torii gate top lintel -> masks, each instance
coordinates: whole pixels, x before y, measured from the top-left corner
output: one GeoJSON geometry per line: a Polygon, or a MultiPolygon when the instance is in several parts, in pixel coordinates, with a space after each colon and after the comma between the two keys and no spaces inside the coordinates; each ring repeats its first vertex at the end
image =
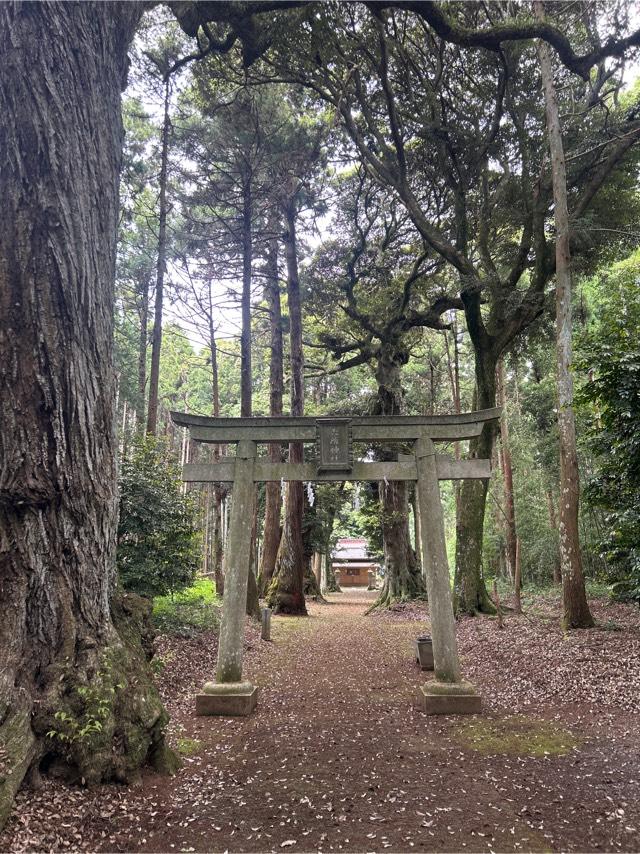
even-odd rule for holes
{"type": "Polygon", "coordinates": [[[318,426],[338,422],[348,422],[352,427],[354,441],[396,440],[405,441],[426,436],[436,441],[446,441],[468,439],[479,435],[485,423],[498,420],[502,409],[495,408],[459,414],[404,416],[320,416],[260,416],[240,418],[200,416],[187,413],[172,411],[171,418],[176,425],[189,428],[192,440],[211,443],[233,443],[247,439],[261,443],[288,441],[316,442],[318,426]]]}
{"type": "MultiPolygon", "coordinates": [[[[214,464],[188,463],[183,468],[183,479],[188,482],[234,482],[236,460],[246,454],[241,443],[250,442],[253,448],[260,443],[298,442],[315,444],[315,461],[297,463],[287,462],[275,463],[256,456],[255,450],[248,455],[255,458],[252,474],[254,482],[289,480],[315,481],[370,480],[418,480],[415,454],[401,455],[393,462],[377,462],[353,461],[352,442],[437,442],[462,440],[478,436],[485,425],[500,418],[500,407],[486,410],[452,415],[350,417],[346,416],[300,417],[279,416],[275,417],[219,418],[171,412],[173,422],[188,429],[192,440],[203,443],[238,444],[237,456],[226,458],[214,464]]],[[[437,479],[485,479],[490,477],[490,460],[454,460],[448,456],[436,454],[437,479]]]]}

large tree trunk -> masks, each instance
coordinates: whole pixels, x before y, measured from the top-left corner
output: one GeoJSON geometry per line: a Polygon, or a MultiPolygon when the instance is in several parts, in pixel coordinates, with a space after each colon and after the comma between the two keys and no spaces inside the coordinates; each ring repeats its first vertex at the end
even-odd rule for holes
{"type": "MultiPolygon", "coordinates": [[[[577,456],[575,420],[573,405],[573,380],[571,372],[572,350],[572,290],[569,223],[565,161],[560,118],[549,47],[545,42],[538,41],[538,51],[545,99],[548,139],[551,158],[556,234],[556,331],[559,439],[560,449],[560,498],[559,531],[565,628],[586,628],[594,625],[587,601],[579,537],[579,476],[577,456]]],[[[544,3],[536,0],[534,10],[539,21],[545,21],[544,3]]]]}
{"type": "Polygon", "coordinates": [[[321,592],[320,581],[313,569],[314,547],[312,534],[317,517],[317,504],[310,505],[308,498],[308,494],[303,491],[303,545],[305,566],[304,570],[303,591],[306,599],[311,598],[315,601],[325,601],[321,592]]]}
{"type": "MultiPolygon", "coordinates": [[[[384,583],[379,596],[372,608],[387,607],[396,602],[426,597],[426,590],[420,567],[410,543],[408,485],[406,481],[380,483],[378,489],[381,503],[385,569],[384,583]]],[[[374,414],[385,415],[403,414],[403,396],[401,382],[401,367],[406,361],[406,353],[392,344],[386,344],[381,348],[376,367],[376,377],[378,384],[377,400],[374,414]]],[[[381,459],[397,459],[397,451],[382,448],[381,459]]]]}
{"type": "Polygon", "coordinates": [[[0,214],[0,472],[0,647],[3,659],[0,675],[0,825],[7,816],[14,794],[29,767],[54,763],[78,780],[130,779],[146,759],[160,754],[165,716],[139,639],[144,609],[131,597],[116,599],[115,549],[117,515],[115,397],[112,342],[118,190],[122,140],[119,93],[125,81],[127,49],[143,7],[139,4],[8,3],[0,5],[0,38],[4,54],[0,69],[0,182],[4,190],[0,214]],[[104,704],[101,732],[80,734],[97,700],[104,704]],[[70,738],[45,737],[52,729],[70,738]],[[55,711],[65,711],[67,720],[55,720],[55,711]]]}
{"type": "Polygon", "coordinates": [[[383,482],[378,486],[381,494],[385,573],[384,583],[380,594],[373,607],[378,608],[388,607],[394,603],[426,598],[426,592],[421,572],[409,539],[407,482],[383,482]]]}
{"type": "Polygon", "coordinates": [[[166,238],[168,161],[170,122],[170,79],[166,78],[164,85],[164,114],[161,138],[161,155],[159,213],[159,226],[157,250],[157,261],[154,318],[149,386],[148,414],[147,419],[147,432],[155,436],[157,432],[160,360],[162,339],[162,320],[163,314],[164,280],[166,269],[166,238]]]}
{"type": "MultiPolygon", "coordinates": [[[[286,489],[284,523],[273,577],[268,592],[268,604],[278,613],[285,613],[307,615],[303,587],[305,564],[302,528],[304,503],[303,482],[289,482],[286,489]]],[[[285,208],[286,228],[284,238],[287,268],[287,289],[290,329],[291,393],[291,416],[304,415],[304,407],[302,322],[295,225],[296,209],[293,202],[285,208]]],[[[289,461],[295,463],[303,462],[303,445],[298,441],[289,444],[289,461]]]]}
{"type": "MultiPolygon", "coordinates": [[[[463,480],[460,492],[460,502],[456,525],[456,561],[454,591],[456,609],[463,613],[474,614],[478,612],[495,613],[495,609],[487,591],[483,575],[482,552],[484,521],[488,488],[488,482],[484,480],[463,480]]],[[[479,308],[479,298],[475,293],[467,298],[471,304],[466,312],[468,326],[474,344],[476,384],[476,409],[495,407],[496,395],[495,377],[497,357],[486,339],[486,333],[474,326],[473,321],[477,302],[479,308]]],[[[469,458],[492,459],[496,430],[493,424],[486,424],[479,438],[469,441],[469,458]]]]}
{"type": "MultiPolygon", "coordinates": [[[[331,504],[327,510],[325,527],[323,534],[323,538],[322,565],[324,569],[324,577],[320,585],[321,593],[330,592],[342,592],[337,580],[333,568],[331,556],[331,543],[336,516],[338,508],[337,504],[331,504]]],[[[338,502],[342,499],[347,484],[343,482],[338,485],[337,494],[338,502]]]]}
{"type": "MultiPolygon", "coordinates": [[[[277,239],[274,235],[269,241],[265,269],[265,295],[269,312],[270,332],[270,415],[278,416],[283,414],[283,339],[278,260],[278,252],[277,239]]],[[[266,488],[263,544],[259,577],[259,590],[265,594],[274,572],[281,534],[281,516],[282,502],[280,482],[267,482],[266,488]]],[[[282,462],[282,449],[280,444],[271,443],[269,447],[269,457],[271,462],[282,462]]]]}

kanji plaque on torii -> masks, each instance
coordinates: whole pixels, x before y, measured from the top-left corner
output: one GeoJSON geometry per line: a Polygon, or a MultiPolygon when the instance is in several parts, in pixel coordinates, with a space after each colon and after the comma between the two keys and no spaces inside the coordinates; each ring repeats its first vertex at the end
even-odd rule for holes
{"type": "Polygon", "coordinates": [[[317,428],[317,464],[318,472],[332,471],[337,472],[350,472],[353,464],[352,439],[351,424],[353,419],[347,418],[317,418],[316,422],[317,428]]]}
{"type": "Polygon", "coordinates": [[[462,440],[478,436],[486,424],[499,420],[500,408],[454,415],[306,418],[302,417],[215,418],[172,412],[173,423],[188,428],[192,440],[206,443],[237,444],[237,455],[212,464],[185,464],[182,478],[189,482],[233,482],[231,514],[225,558],[225,592],[215,681],[207,683],[196,697],[197,714],[237,715],[249,714],[257,703],[257,687],[242,681],[242,661],[246,596],[251,548],[251,526],[246,524],[255,511],[255,483],[263,481],[387,481],[410,480],[416,482],[422,564],[426,572],[436,679],[420,688],[420,708],[431,714],[473,713],[480,710],[480,696],[461,676],[457,649],[443,516],[438,481],[448,479],[489,479],[490,460],[456,460],[436,453],[434,443],[462,440]],[[352,442],[412,443],[414,452],[393,462],[353,461],[352,442]],[[257,455],[257,444],[295,442],[315,445],[315,462],[271,462],[257,455]]]}

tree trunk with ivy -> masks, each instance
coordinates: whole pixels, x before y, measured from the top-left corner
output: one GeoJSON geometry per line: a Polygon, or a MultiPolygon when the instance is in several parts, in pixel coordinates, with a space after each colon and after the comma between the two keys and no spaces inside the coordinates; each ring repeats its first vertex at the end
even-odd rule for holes
{"type": "Polygon", "coordinates": [[[0,39],[4,47],[0,73],[0,179],[3,189],[0,223],[0,391],[4,405],[0,408],[0,645],[3,657],[0,686],[0,825],[7,818],[14,794],[28,771],[54,767],[71,779],[92,783],[107,779],[132,780],[145,762],[166,760],[163,731],[167,718],[152,680],[145,650],[147,608],[138,598],[116,594],[115,552],[117,509],[113,317],[118,190],[122,145],[120,92],[125,83],[127,51],[143,7],[139,4],[67,4],[27,3],[0,6],[0,39]],[[82,61],[77,60],[76,45],[82,45],[82,61]]]}

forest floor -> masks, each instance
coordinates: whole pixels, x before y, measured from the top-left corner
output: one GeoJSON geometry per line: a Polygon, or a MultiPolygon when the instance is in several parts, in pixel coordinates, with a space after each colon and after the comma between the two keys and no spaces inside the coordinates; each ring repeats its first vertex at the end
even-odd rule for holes
{"type": "Polygon", "coordinates": [[[527,616],[507,616],[504,631],[490,618],[465,619],[457,625],[464,672],[482,693],[485,712],[474,717],[427,717],[412,704],[416,689],[428,677],[415,664],[413,642],[424,630],[425,608],[399,607],[382,615],[363,615],[373,595],[348,589],[325,605],[310,605],[310,618],[273,618],[271,643],[261,641],[254,625],[247,628],[246,675],[260,685],[259,709],[247,719],[196,718],[193,713],[193,695],[214,670],[216,637],[207,631],[190,638],[159,638],[160,686],[172,716],[171,740],[183,756],[182,768],[172,780],[148,773],[137,788],[102,786],[88,791],[47,780],[41,792],[22,791],[0,842],[1,851],[391,851],[636,851],[640,849],[640,613],[638,608],[592,601],[599,627],[565,636],[558,627],[558,596],[540,597],[528,606],[527,616]]]}

